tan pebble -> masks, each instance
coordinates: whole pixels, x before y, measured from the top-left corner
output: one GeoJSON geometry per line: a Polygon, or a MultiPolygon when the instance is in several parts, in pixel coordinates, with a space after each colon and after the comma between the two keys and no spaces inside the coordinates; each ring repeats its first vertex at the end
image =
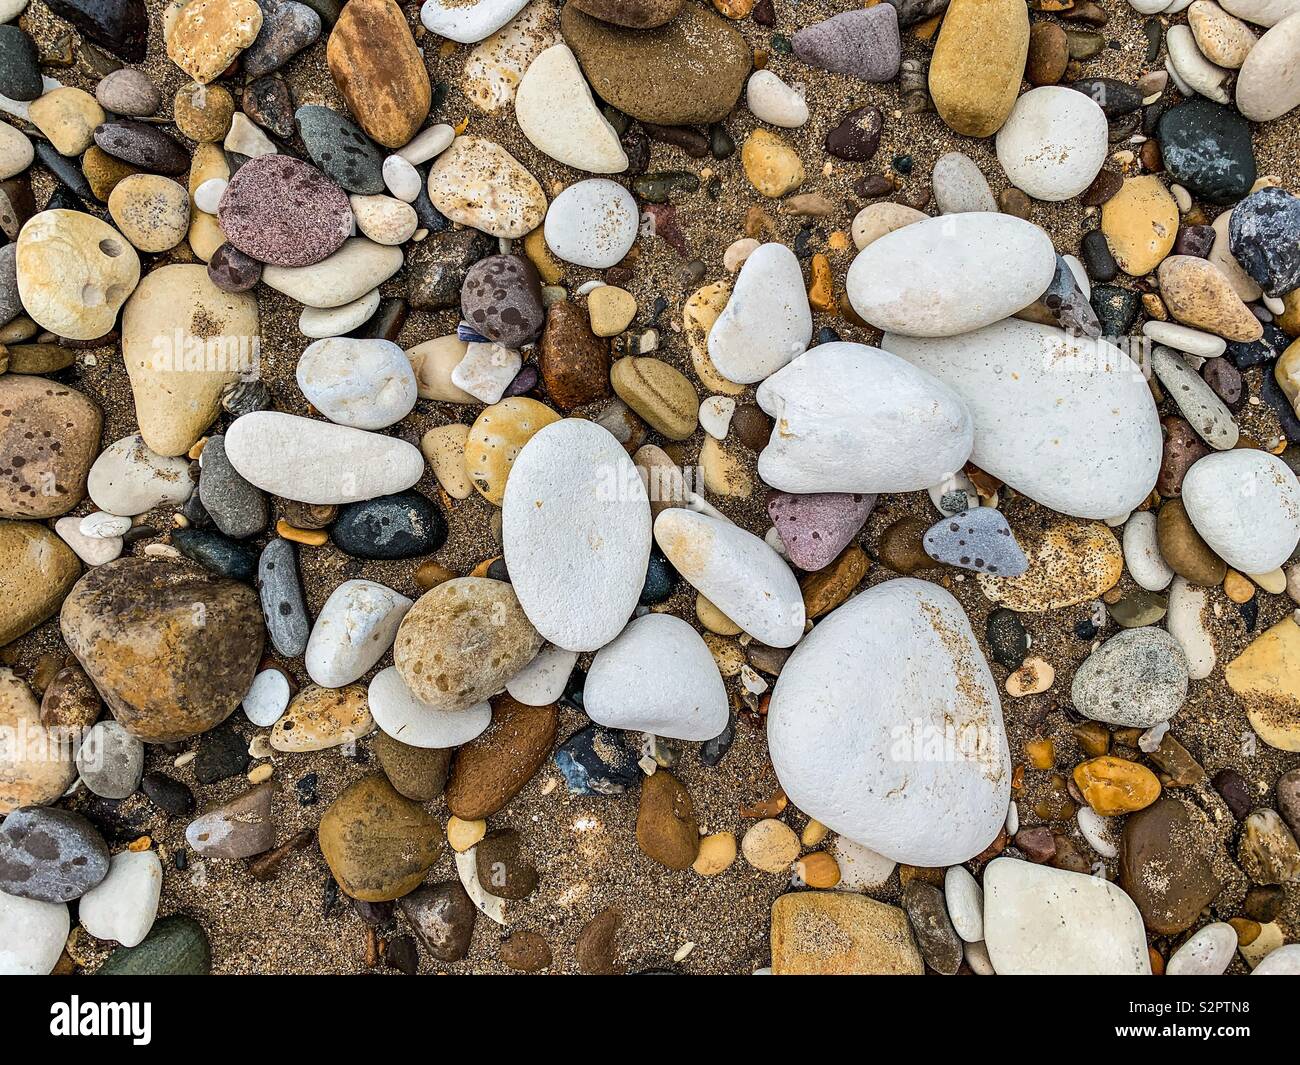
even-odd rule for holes
{"type": "Polygon", "coordinates": [[[543,228],[539,226],[523,238],[523,246],[525,254],[533,264],[544,283],[551,285],[557,284],[564,277],[564,266],[550,251],[545,242],[543,228]]]}
{"type": "Polygon", "coordinates": [[[1255,596],[1255,587],[1243,576],[1235,570],[1228,569],[1223,582],[1224,594],[1232,601],[1239,604],[1243,604],[1250,601],[1255,596]]]}
{"type": "Polygon", "coordinates": [[[711,632],[721,636],[735,636],[741,633],[741,627],[737,625],[721,611],[709,600],[701,594],[697,592],[695,608],[697,618],[703,626],[711,632]]]}
{"type": "Polygon", "coordinates": [[[713,634],[704,634],[704,639],[723,677],[733,677],[737,675],[745,664],[744,653],[737,644],[729,640],[725,640],[713,634]]]}
{"type": "Polygon", "coordinates": [[[497,506],[501,504],[510,470],[522,447],[543,427],[559,420],[559,414],[541,402],[525,397],[510,397],[484,409],[471,427],[464,444],[464,462],[474,487],[487,500],[497,506]]]}
{"type": "Polygon", "coordinates": [[[1055,747],[1052,739],[1038,738],[1025,742],[1025,753],[1030,763],[1035,769],[1044,770],[1050,769],[1055,763],[1055,747]]]}
{"type": "Polygon", "coordinates": [[[452,579],[456,576],[455,572],[438,562],[428,558],[417,567],[414,577],[417,587],[422,591],[427,591],[439,584],[452,579]]]}
{"type": "Polygon", "coordinates": [[[1119,192],[1102,206],[1101,229],[1112,253],[1121,269],[1131,276],[1139,277],[1150,273],[1171,251],[1177,234],[1179,215],[1177,203],[1156,175],[1125,178],[1119,192]]]}
{"type": "Polygon", "coordinates": [[[808,848],[815,847],[825,840],[829,834],[829,828],[815,819],[810,819],[804,827],[800,835],[801,845],[808,848]]]}
{"type": "Polygon", "coordinates": [[[92,95],[78,88],[64,86],[53,89],[31,103],[29,109],[30,120],[60,154],[66,156],[79,156],[91,146],[95,129],[106,120],[106,114],[92,95]]]}
{"type": "Polygon", "coordinates": [[[733,242],[725,250],[723,260],[724,268],[731,274],[737,273],[751,254],[761,246],[759,241],[750,237],[746,237],[733,242]]]}
{"type": "Polygon", "coordinates": [[[405,351],[416,375],[418,396],[422,399],[461,404],[475,404],[480,403],[474,396],[462,390],[451,381],[451,373],[466,355],[467,344],[452,334],[424,342],[405,351]]]}
{"type": "Polygon", "coordinates": [[[752,482],[741,461],[714,437],[706,435],[701,447],[699,462],[706,489],[712,494],[734,498],[749,498],[753,488],[752,482]]]}
{"type": "Polygon", "coordinates": [[[733,864],[737,855],[737,847],[734,835],[729,832],[720,832],[703,837],[700,841],[699,852],[692,866],[693,870],[701,876],[712,876],[720,874],[733,864]]]}
{"type": "Polygon", "coordinates": [[[251,784],[258,784],[268,780],[274,775],[274,766],[268,762],[263,762],[248,773],[247,778],[251,784]]]}
{"type": "Polygon", "coordinates": [[[805,170],[795,150],[782,138],[764,129],[755,129],[747,138],[741,152],[742,166],[751,185],[762,195],[772,198],[778,198],[796,189],[805,180],[805,170]]]}
{"type": "Polygon", "coordinates": [[[603,285],[588,294],[587,307],[592,332],[599,337],[612,337],[626,329],[636,314],[637,306],[636,299],[625,289],[612,285],[603,285]]]}
{"type": "Polygon", "coordinates": [[[832,313],[836,305],[833,290],[833,275],[829,260],[824,254],[817,253],[812,257],[811,266],[812,281],[808,293],[809,302],[813,309],[825,313],[832,313]]]}
{"type": "Polygon", "coordinates": [[[452,814],[447,823],[447,836],[449,845],[458,853],[465,853],[479,843],[484,837],[486,833],[486,821],[481,819],[473,820],[464,820],[452,814]]]}
{"type": "Polygon", "coordinates": [[[92,144],[81,157],[81,168],[94,196],[101,201],[108,202],[113,191],[120,182],[130,175],[140,173],[135,167],[106,153],[96,145],[92,144]]]}
{"type": "Polygon", "coordinates": [[[841,874],[837,861],[831,853],[826,851],[819,851],[805,856],[797,861],[794,868],[795,875],[808,887],[816,889],[831,889],[840,882],[841,874]]]}
{"type": "Polygon", "coordinates": [[[465,447],[471,428],[463,424],[450,424],[431,429],[421,439],[420,448],[440,485],[453,499],[464,499],[470,497],[474,490],[467,471],[465,459],[465,447]]]}
{"type": "Polygon", "coordinates": [[[707,337],[714,323],[728,302],[730,290],[727,282],[719,281],[696,290],[687,300],[682,310],[682,324],[691,354],[693,368],[698,378],[709,391],[729,395],[740,395],[745,387],[723,378],[714,365],[707,349],[707,337]]]}
{"type": "Polygon", "coordinates": [[[153,841],[150,836],[145,835],[137,838],[128,845],[128,850],[134,853],[138,853],[149,850],[152,846],[153,841]]]}
{"type": "Polygon", "coordinates": [[[273,727],[270,742],[274,749],[286,752],[320,751],[349,743],[370,733],[375,728],[368,706],[366,689],[358,684],[338,689],[324,688],[313,684],[306,687],[293,698],[284,714],[273,727]]]}
{"type": "Polygon", "coordinates": [[[254,0],[191,0],[178,11],[170,31],[165,36],[168,57],[197,82],[204,84],[214,80],[226,70],[241,51],[253,43],[262,26],[262,10],[254,0]]]}
{"type": "Polygon", "coordinates": [[[139,250],[149,253],[159,253],[173,248],[184,240],[189,227],[190,211],[189,197],[184,187],[170,179],[157,174],[127,174],[115,184],[108,198],[109,212],[121,232],[139,250]]]}
{"type": "Polygon", "coordinates": [[[1021,667],[1009,675],[1006,682],[1006,690],[1014,699],[1044,692],[1052,685],[1055,677],[1054,668],[1041,658],[1032,657],[1025,660],[1021,667]]]}
{"type": "Polygon", "coordinates": [[[741,842],[741,850],[747,862],[760,871],[775,873],[786,871],[799,855],[799,841],[793,830],[782,821],[770,818],[759,821],[748,829],[741,842]]]}
{"type": "Polygon", "coordinates": [[[173,117],[179,131],[186,137],[197,142],[221,142],[229,131],[234,111],[234,101],[229,91],[221,86],[188,83],[177,90],[173,104],[173,117]]]}
{"type": "Polygon", "coordinates": [[[278,519],[276,525],[277,535],[287,540],[308,546],[321,546],[328,542],[328,534],[322,530],[308,530],[293,526],[283,519],[278,519]]]}
{"type": "Polygon", "coordinates": [[[1162,300],[1176,320],[1193,328],[1201,329],[1234,342],[1253,342],[1263,336],[1263,325],[1250,311],[1236,294],[1228,278],[1212,263],[1198,256],[1174,255],[1165,259],[1159,266],[1158,275],[1162,300]]]}
{"type": "Polygon", "coordinates": [[[611,369],[610,378],[613,389],[620,399],[655,430],[673,440],[684,440],[693,434],[698,424],[699,399],[694,386],[680,371],[659,359],[629,356],[619,360],[611,369]]]}
{"type": "Polygon", "coordinates": [[[1280,567],[1266,573],[1249,575],[1250,579],[1263,590],[1271,595],[1283,594],[1287,589],[1287,575],[1280,567]]]}
{"type": "Polygon", "coordinates": [[[1229,14],[1211,0],[1194,0],[1187,11],[1188,22],[1200,52],[1212,63],[1227,69],[1239,69],[1257,42],[1255,35],[1245,23],[1229,14]]]}
{"type": "Polygon", "coordinates": [[[916,209],[903,204],[885,201],[871,204],[859,211],[851,226],[852,238],[858,250],[862,250],[875,241],[889,233],[916,222],[924,220],[929,216],[916,209]]]}

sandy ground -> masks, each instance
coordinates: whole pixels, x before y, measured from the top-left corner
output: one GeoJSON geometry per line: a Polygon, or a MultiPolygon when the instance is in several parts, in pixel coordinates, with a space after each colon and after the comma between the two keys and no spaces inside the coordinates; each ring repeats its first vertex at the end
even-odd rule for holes
{"type": "MultiPolygon", "coordinates": [[[[552,763],[490,825],[520,830],[543,877],[539,889],[518,908],[513,928],[538,930],[553,948],[555,972],[574,971],[573,941],[584,923],[608,905],[622,911],[621,957],[631,970],[668,964],[684,943],[696,945],[677,969],[697,973],[745,973],[768,963],[769,904],[790,885],[785,877],[756,872],[741,860],[715,879],[670,871],[644,857],[634,842],[636,799],[568,796],[552,763]]],[[[832,219],[810,220],[783,215],[745,182],[738,152],[725,161],[691,159],[677,149],[655,143],[650,169],[710,170],[722,180],[718,197],[698,193],[677,209],[691,252],[707,265],[706,282],[723,279],[722,251],[743,232],[744,212],[757,202],[774,221],[776,238],[788,244],[810,223],[812,249],[830,254],[839,293],[853,252],[828,249],[830,232],[847,229],[859,205],[851,185],[866,174],[888,171],[894,155],[914,160],[910,186],[927,181],[933,162],[948,150],[962,150],[978,161],[996,192],[1006,185],[991,142],[957,137],[933,114],[902,116],[897,84],[869,85],[812,70],[771,48],[770,40],[852,6],[823,0],[776,0],[777,26],[770,30],[747,19],[737,24],[752,47],[769,52],[769,67],[790,83],[806,85],[813,118],[804,129],[782,132],[798,149],[809,175],[801,192],[822,192],[841,208],[832,219]],[[880,153],[868,164],[847,164],[824,155],[822,139],[847,111],[872,102],[886,113],[880,153]]],[[[217,973],[351,973],[365,970],[366,928],[345,904],[325,917],[321,905],[328,872],[315,845],[288,858],[273,881],[256,883],[239,862],[193,860],[183,873],[171,861],[184,844],[184,820],[167,821],[139,794],[119,804],[94,804],[117,823],[115,846],[148,832],[163,854],[166,871],[161,913],[191,913],[210,932],[217,973]]],[[[1274,780],[1298,759],[1247,741],[1253,733],[1222,677],[1222,667],[1251,640],[1237,607],[1217,589],[1211,595],[1219,668],[1193,689],[1171,730],[1211,774],[1228,765],[1244,773],[1260,805],[1271,805],[1274,780]]],[[[1056,741],[1058,771],[1067,772],[1082,756],[1070,733],[1069,684],[1074,668],[1092,648],[1072,631],[1090,612],[1086,604],[1045,615],[1023,615],[1035,653],[1055,666],[1056,682],[1046,694],[1003,702],[1013,761],[1022,762],[1024,741],[1044,735],[1056,741]]],[[[741,806],[769,797],[777,788],[761,730],[741,721],[735,746],[716,769],[700,765],[695,744],[684,744],[676,772],[690,790],[702,830],[745,832],[741,806]]],[[[354,756],[335,751],[275,756],[281,840],[314,824],[345,783],[379,767],[364,740],[354,756]],[[301,807],[294,784],[316,773],[319,803],[301,807]]],[[[458,85],[469,45],[443,51],[422,39],[432,81],[449,83],[447,102],[432,120],[470,119],[469,132],[499,141],[553,191],[580,177],[534,150],[513,123],[513,113],[488,119],[469,104],[458,85]]],[[[642,325],[660,295],[670,306],[656,323],[664,337],[657,355],[691,374],[688,348],[679,331],[681,305],[695,288],[681,280],[685,260],[659,240],[646,241],[630,288],[640,301],[642,325]]],[[[281,410],[306,413],[292,373],[306,341],[295,328],[299,305],[261,286],[264,372],[281,410]]],[[[303,550],[302,567],[313,612],[343,579],[365,575],[413,596],[415,563],[362,563],[329,546],[303,550]]],[[[119,351],[105,347],[66,379],[101,402],[105,411],[105,443],[135,431],[134,411],[119,351]]],[[[499,552],[490,528],[494,508],[475,495],[447,511],[451,534],[436,559],[461,573],[499,552]]],[[[1146,70],[1140,18],[1121,0],[1109,0],[1108,49],[1082,65],[1083,74],[1134,79],[1146,70]]],[[[1294,123],[1279,121],[1256,133],[1259,172],[1280,174],[1294,190],[1300,146],[1294,123]]],[[[343,107],[325,68],[323,41],[284,69],[297,101],[343,107]]],[[[1080,234],[1096,224],[1076,202],[1034,205],[1032,219],[1052,234],[1059,252],[1076,252],[1080,234]]],[[[497,950],[506,932],[480,918],[468,959],[449,967],[422,960],[421,971],[504,972],[497,950]]],[[[857,540],[874,559],[881,531],[904,513],[934,514],[924,492],[882,499],[857,540]]],[[[423,402],[395,431],[413,442],[435,425],[471,420],[475,410],[423,402]]],[[[162,4],[149,0],[155,28],[144,67],[169,98],[186,78],[164,56],[157,20],[162,4]]],[[[62,649],[56,625],[51,622],[0,653],[1,659],[29,668],[43,652],[62,649]]],[[[404,348],[453,330],[457,315],[412,313],[399,339],[404,348]]],[[[962,603],[982,641],[989,606],[974,581],[955,573],[945,581],[962,603]]],[[[762,535],[767,526],[760,491],[748,500],[713,499],[730,518],[762,535]]],[[[1050,773],[1027,769],[1018,799],[1023,825],[1039,823],[1032,809],[1048,788],[1050,773]]],[[[1179,793],[1208,810],[1223,842],[1234,826],[1225,806],[1209,788],[1179,793]]],[[[1252,404],[1241,413],[1242,431],[1264,441],[1277,437],[1277,424],[1266,407],[1252,404]]],[[[67,30],[34,0],[25,17],[39,43],[47,45],[67,30]]],[[[1261,594],[1257,632],[1290,612],[1289,598],[1261,594]]],[[[247,786],[239,779],[194,789],[201,805],[224,800],[247,786]]],[[[1300,936],[1300,890],[1292,885],[1281,922],[1290,941],[1300,936]]],[[[815,326],[832,325],[847,340],[872,342],[878,337],[837,317],[816,315],[815,326]]],[[[1007,506],[1014,526],[1031,527],[1049,515],[1021,499],[1007,506]]],[[[175,754],[151,747],[147,768],[164,770],[194,785],[189,768],[171,768],[175,754]]],[[[726,123],[738,146],[756,122],[742,104],[726,123]]],[[[684,586],[667,606],[694,624],[694,596],[684,586]]],[[[82,935],[74,952],[93,968],[107,949],[82,935]]],[[[1221,896],[1221,918],[1240,913],[1241,884],[1221,896]]],[[[449,852],[430,872],[429,882],[455,877],[449,852]]],[[[560,728],[562,739],[585,723],[585,717],[566,709],[560,728]]],[[[75,69],[56,74],[66,83],[93,88],[94,81],[75,69]]],[[[930,47],[905,33],[904,56],[927,55],[930,47]]],[[[565,279],[571,290],[595,274],[572,268],[565,279]]],[[[250,739],[257,731],[237,712],[231,723],[250,739]]],[[[874,565],[863,586],[889,578],[889,571],[874,565]]],[[[1251,396],[1259,395],[1259,369],[1247,373],[1251,396]]],[[[699,431],[684,449],[692,460],[704,435],[699,431]]],[[[879,897],[897,899],[897,874],[879,897]]],[[[428,475],[418,487],[436,497],[438,487],[428,475]]],[[[797,830],[805,818],[792,808],[785,816],[797,830]]],[[[151,523],[166,530],[171,515],[159,512],[151,523]]],[[[402,274],[384,292],[405,291],[402,274]]],[[[283,663],[303,681],[301,663],[283,663]]],[[[413,27],[419,5],[405,3],[413,27]]],[[[754,457],[737,448],[752,474],[754,457]]],[[[38,204],[51,187],[41,179],[38,204]]],[[[429,808],[445,820],[440,801],[429,808]]]]}

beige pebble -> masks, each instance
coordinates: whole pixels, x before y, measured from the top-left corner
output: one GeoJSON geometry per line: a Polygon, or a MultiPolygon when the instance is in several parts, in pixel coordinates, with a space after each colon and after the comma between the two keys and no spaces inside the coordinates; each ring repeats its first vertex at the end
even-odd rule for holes
{"type": "Polygon", "coordinates": [[[805,171],[802,163],[794,149],[781,137],[764,129],[755,129],[747,138],[741,152],[742,165],[749,182],[761,195],[771,198],[778,198],[792,191],[801,185],[805,178],[805,171]]]}
{"type": "Polygon", "coordinates": [[[723,259],[724,267],[728,272],[734,274],[738,272],[748,258],[762,244],[757,239],[745,237],[734,242],[725,250],[723,259]]]}
{"type": "Polygon", "coordinates": [[[810,819],[804,827],[800,837],[802,845],[807,848],[815,847],[825,840],[829,833],[828,827],[816,819],[810,819]]]}
{"type": "Polygon", "coordinates": [[[1270,594],[1281,594],[1287,591],[1287,574],[1279,568],[1262,574],[1249,574],[1250,579],[1263,590],[1270,594]]]}
{"type": "Polygon", "coordinates": [[[452,382],[451,373],[466,355],[467,346],[454,333],[423,342],[405,351],[416,375],[418,396],[422,399],[461,404],[476,404],[480,402],[473,395],[462,390],[452,382]]]}
{"type": "Polygon", "coordinates": [[[835,887],[841,879],[841,875],[838,863],[829,851],[818,851],[803,857],[795,863],[794,873],[806,886],[816,889],[829,889],[835,887]]]}
{"type": "Polygon", "coordinates": [[[879,202],[864,207],[855,217],[851,227],[851,234],[855,245],[860,251],[889,233],[919,221],[925,220],[928,216],[916,209],[903,204],[890,202],[879,202]]]}
{"type": "Polygon", "coordinates": [[[252,784],[258,784],[268,780],[274,775],[274,766],[268,762],[265,762],[255,767],[247,775],[248,781],[252,784]]]}
{"type": "Polygon", "coordinates": [[[484,837],[486,833],[486,821],[481,819],[473,820],[464,820],[452,814],[447,823],[447,836],[449,844],[456,853],[464,853],[478,844],[484,837]]]}
{"type": "Polygon", "coordinates": [[[698,854],[691,868],[701,876],[713,876],[722,873],[734,863],[737,853],[737,848],[734,835],[729,832],[720,832],[705,836],[700,841],[698,854]]]}
{"type": "Polygon", "coordinates": [[[706,435],[700,450],[699,462],[706,489],[712,494],[735,498],[747,498],[751,495],[753,487],[751,479],[740,460],[720,442],[711,435],[706,435]]]}
{"type": "Polygon", "coordinates": [[[637,307],[636,299],[625,289],[612,285],[602,285],[591,292],[588,297],[587,308],[592,332],[599,337],[613,337],[628,327],[636,313],[637,307]]]}
{"type": "Polygon", "coordinates": [[[486,500],[499,506],[503,498],[508,476],[515,460],[526,443],[543,427],[560,419],[558,413],[538,401],[524,397],[510,397],[484,409],[470,428],[464,447],[464,461],[473,485],[486,500]]]}
{"type": "Polygon", "coordinates": [[[683,440],[692,435],[698,424],[699,401],[694,387],[688,378],[669,364],[651,357],[625,357],[614,364],[610,372],[611,385],[621,400],[654,429],[673,440],[683,440]]]}
{"type": "Polygon", "coordinates": [[[190,212],[189,196],[184,188],[175,181],[160,175],[139,173],[128,176],[117,183],[108,199],[108,206],[111,217],[126,238],[139,250],[149,253],[159,253],[173,248],[184,240],[189,226],[190,212]]]}
{"type": "Polygon", "coordinates": [[[746,664],[744,654],[740,647],[732,641],[723,639],[716,635],[709,633],[703,637],[723,677],[733,677],[738,675],[742,667],[746,664]]]}
{"type": "Polygon", "coordinates": [[[800,848],[798,838],[792,829],[782,821],[770,818],[757,822],[746,831],[741,843],[741,850],[747,862],[755,868],[765,872],[776,873],[785,871],[798,858],[800,848]]]}
{"type": "Polygon", "coordinates": [[[1049,689],[1056,678],[1054,668],[1040,657],[1028,657],[1019,669],[1009,675],[1006,682],[1006,690],[1014,699],[1041,693],[1049,689]]]}
{"type": "Polygon", "coordinates": [[[296,695],[272,730],[270,743],[274,749],[286,752],[320,751],[349,743],[370,733],[375,726],[369,710],[366,689],[358,684],[335,689],[310,684],[296,695]]]}
{"type": "Polygon", "coordinates": [[[697,592],[695,607],[696,615],[701,624],[712,633],[722,636],[735,636],[741,633],[741,627],[737,625],[720,610],[711,601],[701,594],[697,592]]]}
{"type": "Polygon", "coordinates": [[[707,338],[713,325],[728,302],[730,291],[728,282],[719,281],[696,290],[688,299],[683,307],[682,316],[683,331],[686,335],[695,374],[709,391],[729,395],[740,395],[744,390],[744,386],[730,381],[720,375],[708,353],[707,338]]]}
{"type": "Polygon", "coordinates": [[[465,461],[465,445],[471,428],[463,424],[450,424],[429,430],[421,439],[420,448],[442,488],[454,499],[466,499],[474,492],[465,461]]]}
{"type": "Polygon", "coordinates": [[[106,121],[105,112],[92,95],[78,88],[64,86],[49,91],[31,103],[29,110],[30,120],[62,156],[78,156],[91,146],[95,128],[106,121]]]}

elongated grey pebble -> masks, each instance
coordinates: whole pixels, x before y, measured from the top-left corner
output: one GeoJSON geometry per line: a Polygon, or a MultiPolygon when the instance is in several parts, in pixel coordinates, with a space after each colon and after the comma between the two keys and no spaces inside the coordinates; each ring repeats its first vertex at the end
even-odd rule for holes
{"type": "Polygon", "coordinates": [[[305,651],[310,629],[310,624],[298,570],[296,555],[292,543],[282,538],[272,538],[259,558],[257,583],[265,622],[272,642],[278,652],[285,657],[297,657],[305,651]]]}

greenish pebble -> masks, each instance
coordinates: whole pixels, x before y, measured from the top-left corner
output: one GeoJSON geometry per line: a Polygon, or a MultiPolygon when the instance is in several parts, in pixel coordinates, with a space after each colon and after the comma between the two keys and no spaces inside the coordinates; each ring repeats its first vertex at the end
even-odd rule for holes
{"type": "Polygon", "coordinates": [[[640,198],[651,203],[668,203],[675,197],[682,198],[699,190],[701,184],[697,175],[685,171],[661,171],[640,176],[633,181],[633,189],[640,198]]]}
{"type": "Polygon", "coordinates": [[[1094,57],[1104,49],[1106,44],[1104,36],[1097,31],[1068,27],[1066,31],[1069,57],[1075,60],[1083,60],[1094,57]]]}
{"type": "Polygon", "coordinates": [[[1157,624],[1167,613],[1167,598],[1155,592],[1139,590],[1127,594],[1115,603],[1109,606],[1110,615],[1115,622],[1125,628],[1139,628],[1157,624]]]}
{"type": "Polygon", "coordinates": [[[168,976],[209,975],[211,970],[211,948],[207,934],[197,922],[188,916],[176,915],[158,920],[146,938],[136,947],[118,947],[94,975],[127,976],[168,976]]]}

